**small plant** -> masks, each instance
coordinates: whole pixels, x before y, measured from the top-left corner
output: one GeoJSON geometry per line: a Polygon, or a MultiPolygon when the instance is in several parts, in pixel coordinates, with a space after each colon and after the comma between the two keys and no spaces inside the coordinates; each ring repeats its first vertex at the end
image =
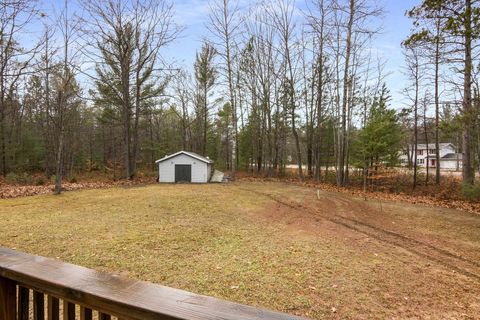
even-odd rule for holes
{"type": "Polygon", "coordinates": [[[480,201],[480,185],[476,184],[477,185],[470,185],[466,184],[468,185],[463,185],[461,189],[461,194],[462,198],[463,198],[470,201],[480,201]]]}
{"type": "Polygon", "coordinates": [[[77,178],[74,176],[70,178],[69,181],[71,183],[77,183],[77,178]]]}
{"type": "Polygon", "coordinates": [[[391,186],[390,191],[391,192],[398,194],[404,192],[405,190],[405,185],[404,181],[400,178],[396,178],[394,181],[393,185],[391,186]]]}
{"type": "Polygon", "coordinates": [[[11,172],[6,175],[5,180],[10,184],[14,184],[18,183],[18,175],[16,173],[12,172],[11,172]]]}
{"type": "Polygon", "coordinates": [[[6,181],[11,184],[18,184],[25,185],[32,184],[32,177],[27,173],[23,173],[19,174],[14,172],[9,172],[6,177],[6,181]]]}
{"type": "Polygon", "coordinates": [[[45,179],[43,177],[39,177],[41,178],[37,179],[36,184],[37,186],[41,186],[45,185],[45,179]]]}

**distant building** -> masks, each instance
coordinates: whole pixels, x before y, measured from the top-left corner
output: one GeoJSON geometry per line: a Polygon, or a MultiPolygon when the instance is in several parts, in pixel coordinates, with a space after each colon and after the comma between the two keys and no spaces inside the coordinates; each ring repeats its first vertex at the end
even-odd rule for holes
{"type": "MultiPolygon", "coordinates": [[[[462,162],[463,156],[461,153],[457,153],[457,148],[451,143],[439,143],[440,165],[440,169],[447,170],[462,170],[462,162]]],[[[435,144],[417,144],[417,166],[425,168],[428,166],[430,168],[436,168],[438,164],[436,162],[436,148],[435,144]]],[[[402,151],[402,153],[399,158],[402,166],[408,166],[409,160],[414,162],[414,145],[410,144],[402,151]]]]}
{"type": "Polygon", "coordinates": [[[213,161],[206,157],[204,157],[193,152],[180,151],[174,154],[165,156],[165,157],[156,161],[159,169],[159,176],[158,181],[161,183],[205,183],[209,182],[212,174],[213,161]]]}

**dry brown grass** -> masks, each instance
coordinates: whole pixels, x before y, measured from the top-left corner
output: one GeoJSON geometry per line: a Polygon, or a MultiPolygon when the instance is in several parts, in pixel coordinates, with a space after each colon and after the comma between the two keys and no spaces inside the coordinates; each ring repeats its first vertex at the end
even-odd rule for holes
{"type": "MultiPolygon", "coordinates": [[[[413,254],[407,250],[304,213],[296,204],[310,204],[316,201],[316,193],[307,188],[279,183],[252,183],[244,182],[227,185],[163,185],[68,192],[60,196],[47,195],[0,200],[0,245],[35,254],[57,258],[80,265],[239,302],[315,318],[401,318],[414,317],[447,318],[474,318],[480,314],[479,293],[479,280],[453,272],[444,266],[413,254]],[[293,205],[284,206],[265,194],[273,195],[293,205]]],[[[382,206],[383,221],[412,236],[419,234],[432,235],[428,239],[450,250],[460,242],[466,257],[478,258],[480,217],[452,210],[447,211],[391,202],[382,206]]],[[[328,200],[337,199],[354,204],[347,210],[355,211],[357,200],[344,195],[322,192],[326,205],[323,214],[334,214],[328,200]]],[[[378,202],[366,203],[377,214],[378,202]]],[[[375,220],[370,216],[358,213],[358,217],[375,220]]]]}

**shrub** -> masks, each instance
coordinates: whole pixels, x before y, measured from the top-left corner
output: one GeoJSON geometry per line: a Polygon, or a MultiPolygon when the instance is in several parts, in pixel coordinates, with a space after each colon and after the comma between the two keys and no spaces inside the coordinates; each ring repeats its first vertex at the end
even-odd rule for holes
{"type": "Polygon", "coordinates": [[[37,186],[41,186],[45,185],[45,179],[41,177],[42,178],[37,179],[36,184],[37,186]]]}
{"type": "Polygon", "coordinates": [[[69,181],[71,183],[77,183],[77,178],[74,176],[70,178],[69,181]]]}
{"type": "Polygon", "coordinates": [[[457,179],[452,177],[443,177],[442,180],[440,188],[436,191],[436,197],[443,200],[456,199],[457,199],[461,196],[460,194],[461,190],[460,186],[461,182],[457,179]]]}
{"type": "Polygon", "coordinates": [[[6,175],[5,180],[10,184],[14,184],[18,183],[18,175],[16,173],[12,172],[11,172],[6,175]]]}
{"type": "Polygon", "coordinates": [[[390,192],[397,194],[401,193],[405,191],[405,185],[406,185],[405,181],[400,178],[402,177],[398,177],[394,180],[393,184],[390,189],[390,192]]]}
{"type": "Polygon", "coordinates": [[[471,185],[465,184],[467,185],[463,185],[461,189],[461,194],[464,199],[471,201],[480,201],[480,185],[476,184],[477,185],[471,185]]]}
{"type": "Polygon", "coordinates": [[[31,176],[27,173],[23,173],[19,174],[14,172],[9,172],[6,177],[6,181],[11,184],[21,184],[23,185],[32,184],[33,180],[31,176]]]}

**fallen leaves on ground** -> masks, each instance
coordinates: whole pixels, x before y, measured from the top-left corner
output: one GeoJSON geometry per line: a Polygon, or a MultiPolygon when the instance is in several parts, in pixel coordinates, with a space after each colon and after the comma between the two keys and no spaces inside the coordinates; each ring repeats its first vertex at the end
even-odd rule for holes
{"type": "MultiPolygon", "coordinates": [[[[416,204],[421,204],[429,206],[438,206],[446,208],[457,209],[463,210],[471,213],[480,214],[480,203],[467,201],[459,199],[441,199],[435,196],[407,194],[405,193],[395,193],[379,191],[369,191],[365,192],[357,188],[350,188],[346,187],[342,188],[326,183],[320,183],[313,181],[306,181],[302,182],[296,179],[265,178],[257,177],[245,176],[237,180],[242,181],[268,181],[283,182],[318,189],[325,191],[347,193],[359,197],[369,199],[393,201],[401,201],[416,204]]],[[[126,187],[151,184],[155,182],[155,179],[150,177],[144,177],[131,180],[124,180],[110,181],[106,180],[98,181],[89,181],[72,183],[65,181],[62,185],[63,191],[71,191],[85,189],[101,189],[115,187],[126,187]]],[[[13,185],[0,180],[0,199],[4,199],[52,193],[54,190],[54,184],[50,184],[38,186],[30,185],[13,185]]]]}
{"type": "MultiPolygon", "coordinates": [[[[96,182],[92,181],[71,183],[72,182],[66,182],[62,183],[62,187],[63,191],[71,191],[85,189],[101,189],[115,187],[126,187],[140,185],[150,184],[154,182],[154,179],[141,178],[143,179],[128,180],[108,181],[96,182]]],[[[54,184],[50,184],[38,186],[30,185],[16,185],[8,184],[5,182],[0,182],[0,199],[4,199],[38,195],[52,193],[54,190],[54,184]]]]}
{"type": "Polygon", "coordinates": [[[265,178],[253,177],[242,177],[242,181],[278,181],[297,185],[301,185],[306,187],[319,189],[324,191],[345,193],[362,198],[369,199],[392,201],[400,201],[415,204],[421,204],[433,207],[437,206],[446,208],[463,210],[471,213],[480,214],[480,203],[467,201],[458,199],[440,199],[433,196],[418,195],[414,195],[403,193],[393,193],[377,191],[369,191],[365,192],[356,188],[340,187],[331,184],[314,182],[312,181],[304,181],[304,182],[294,179],[265,178]]]}

